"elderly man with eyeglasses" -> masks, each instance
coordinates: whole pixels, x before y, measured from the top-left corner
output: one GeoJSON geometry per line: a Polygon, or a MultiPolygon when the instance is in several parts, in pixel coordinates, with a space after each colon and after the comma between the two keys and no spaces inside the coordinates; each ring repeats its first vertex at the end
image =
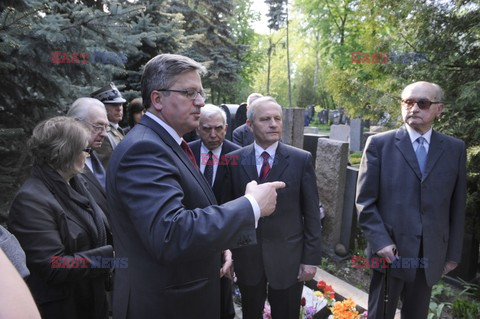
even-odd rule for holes
{"type": "Polygon", "coordinates": [[[86,160],[85,167],[82,174],[88,184],[90,193],[92,194],[96,202],[105,213],[108,214],[108,208],[105,190],[106,174],[105,170],[98,156],[97,152],[102,146],[109,130],[109,124],[106,111],[103,103],[96,99],[87,97],[82,97],[74,101],[66,116],[72,117],[82,122],[88,129],[90,133],[89,144],[90,155],[86,160]]]}
{"type": "Polygon", "coordinates": [[[432,129],[433,121],[441,115],[444,108],[443,99],[443,91],[437,84],[426,82],[417,82],[406,86],[402,93],[401,111],[404,124],[401,128],[372,136],[367,141],[359,170],[356,201],[359,217],[359,222],[368,241],[367,253],[369,257],[384,258],[390,267],[373,269],[369,293],[368,318],[394,318],[398,300],[402,300],[402,318],[415,319],[427,318],[432,287],[444,275],[455,269],[461,258],[463,238],[466,191],[466,157],[465,142],[432,129]]]}

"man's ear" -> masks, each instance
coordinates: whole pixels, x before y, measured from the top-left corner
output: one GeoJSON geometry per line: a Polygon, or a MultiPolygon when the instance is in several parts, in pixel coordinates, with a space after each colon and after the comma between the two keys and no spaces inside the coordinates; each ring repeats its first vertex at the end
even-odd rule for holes
{"type": "Polygon", "coordinates": [[[246,124],[251,130],[252,128],[252,126],[251,128],[252,124],[250,120],[251,119],[248,119],[246,120],[246,124]]]}
{"type": "Polygon", "coordinates": [[[436,114],[436,118],[440,118],[441,115],[444,109],[444,105],[442,102],[440,105],[439,103],[437,109],[436,114]]]}
{"type": "Polygon", "coordinates": [[[153,90],[150,95],[150,99],[151,103],[150,104],[153,109],[158,112],[162,112],[161,111],[163,107],[162,100],[164,96],[158,91],[154,90],[153,90]]]}

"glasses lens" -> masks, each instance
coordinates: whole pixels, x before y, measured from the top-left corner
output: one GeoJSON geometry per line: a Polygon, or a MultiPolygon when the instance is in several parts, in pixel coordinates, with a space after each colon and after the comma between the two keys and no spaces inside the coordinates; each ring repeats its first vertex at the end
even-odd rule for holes
{"type": "Polygon", "coordinates": [[[419,109],[423,109],[421,110],[427,109],[431,106],[432,102],[428,100],[423,100],[415,101],[417,100],[405,99],[407,100],[403,100],[402,102],[405,107],[409,109],[413,107],[416,103],[417,104],[419,109]]]}
{"type": "Polygon", "coordinates": [[[430,107],[431,103],[429,100],[419,100],[417,103],[419,108],[423,110],[424,109],[428,109],[430,107]]]}

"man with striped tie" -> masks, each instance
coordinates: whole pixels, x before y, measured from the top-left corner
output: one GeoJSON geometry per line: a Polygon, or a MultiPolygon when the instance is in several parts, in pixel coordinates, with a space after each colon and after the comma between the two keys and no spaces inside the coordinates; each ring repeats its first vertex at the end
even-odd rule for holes
{"type": "Polygon", "coordinates": [[[367,141],[358,176],[356,201],[359,217],[359,222],[368,241],[367,253],[368,257],[385,258],[389,263],[394,262],[387,273],[383,268],[372,271],[368,305],[368,318],[394,318],[398,300],[402,300],[402,318],[417,319],[427,318],[432,287],[441,277],[455,268],[461,257],[464,225],[464,215],[466,195],[466,155],[464,142],[433,130],[432,125],[435,119],[440,116],[444,108],[443,101],[443,91],[437,84],[426,82],[417,82],[406,86],[401,95],[401,109],[404,125],[398,129],[371,136],[367,141]],[[396,261],[397,257],[403,260],[421,260],[420,266],[396,261]]]}
{"type": "Polygon", "coordinates": [[[253,101],[247,113],[247,124],[254,134],[254,143],[227,155],[233,161],[229,161],[228,170],[229,187],[226,187],[225,199],[232,199],[241,196],[245,189],[246,184],[255,179],[259,184],[271,181],[282,181],[286,183],[286,188],[278,190],[277,205],[273,215],[259,219],[256,231],[257,244],[249,246],[232,249],[235,270],[242,298],[242,311],[244,319],[256,319],[261,318],[267,294],[271,309],[273,319],[298,319],[303,286],[303,282],[312,279],[316,272],[316,265],[321,264],[321,253],[320,240],[321,230],[319,204],[315,174],[310,153],[280,142],[282,130],[282,108],[271,96],[264,96],[253,101]]]}

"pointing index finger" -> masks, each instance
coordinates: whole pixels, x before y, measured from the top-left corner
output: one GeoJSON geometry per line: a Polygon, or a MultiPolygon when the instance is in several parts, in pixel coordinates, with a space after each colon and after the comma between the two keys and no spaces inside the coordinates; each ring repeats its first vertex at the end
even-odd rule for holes
{"type": "Polygon", "coordinates": [[[269,183],[273,185],[272,186],[276,189],[285,188],[286,186],[287,185],[283,182],[279,181],[277,181],[269,183]]]}

